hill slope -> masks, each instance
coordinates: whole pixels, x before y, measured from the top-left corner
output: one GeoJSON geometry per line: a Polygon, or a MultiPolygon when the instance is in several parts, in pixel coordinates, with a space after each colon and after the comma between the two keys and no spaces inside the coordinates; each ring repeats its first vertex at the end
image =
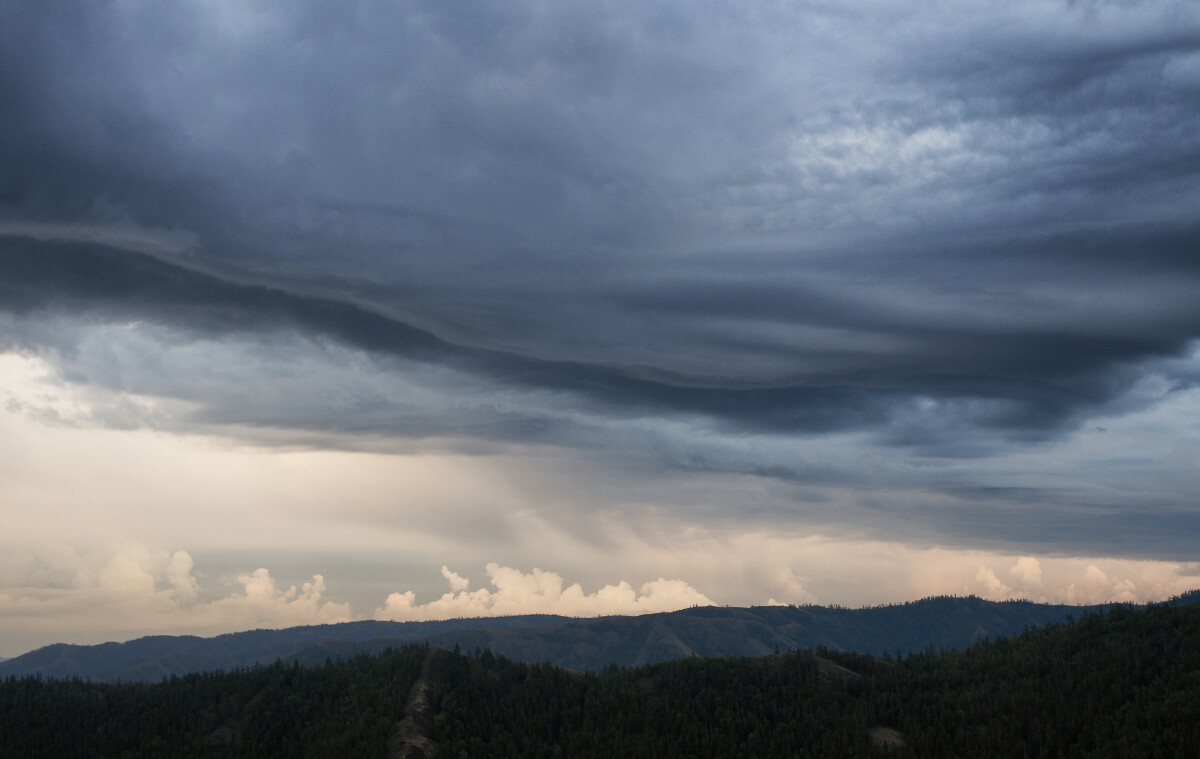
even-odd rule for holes
{"type": "Polygon", "coordinates": [[[611,663],[630,666],[693,656],[761,656],[780,651],[820,647],[873,654],[919,651],[931,646],[937,649],[962,649],[981,639],[1014,635],[1027,629],[1098,611],[1101,607],[1076,607],[1025,602],[992,602],[973,597],[963,598],[936,597],[906,604],[857,609],[815,606],[730,608],[724,607],[699,607],[661,614],[574,621],[562,625],[528,628],[462,630],[434,635],[427,639],[430,644],[449,649],[457,645],[464,650],[487,649],[512,659],[529,662],[547,662],[582,671],[596,671],[611,663]]]}
{"type": "Polygon", "coordinates": [[[51,645],[0,664],[0,676],[37,674],[55,677],[77,676],[107,681],[156,681],[166,676],[246,666],[294,657],[311,664],[423,640],[441,648],[487,649],[518,661],[550,663],[582,671],[595,671],[611,663],[629,666],[692,656],[762,656],[776,651],[819,647],[875,654],[920,651],[931,645],[936,649],[964,648],[981,639],[1005,636],[1101,609],[1026,602],[991,602],[976,598],[939,597],[898,605],[858,609],[815,606],[787,607],[701,607],[641,616],[582,619],[540,615],[403,623],[370,621],[237,633],[208,638],[189,636],[156,636],[95,646],[51,645]]]}
{"type": "Polygon", "coordinates": [[[0,664],[0,675],[78,676],[96,680],[153,682],[168,676],[274,662],[276,658],[298,658],[309,665],[421,641],[447,649],[487,649],[520,662],[546,662],[581,671],[596,671],[608,664],[636,665],[692,656],[763,656],[769,653],[822,646],[832,650],[880,654],[934,649],[961,649],[981,639],[1002,637],[1100,609],[1096,606],[1071,606],[942,597],[865,609],[846,609],[833,606],[752,606],[748,609],[712,606],[631,617],[602,617],[591,620],[545,615],[478,618],[437,622],[355,622],[227,634],[212,638],[163,635],[95,646],[51,645],[0,664]]]}
{"type": "Polygon", "coordinates": [[[842,652],[803,652],[752,658],[690,658],[587,675],[548,665],[520,664],[487,652],[467,656],[417,645],[313,668],[281,663],[227,674],[189,676],[151,685],[8,679],[0,685],[0,755],[37,757],[116,755],[156,757],[260,756],[599,757],[753,756],[1074,757],[1191,757],[1200,743],[1200,603],[1121,608],[953,652],[924,652],[895,661],[842,652]]]}
{"type": "MultiPolygon", "coordinates": [[[[0,663],[0,677],[38,674],[56,678],[81,677],[104,681],[157,681],[167,676],[251,666],[257,663],[269,663],[315,645],[331,641],[358,641],[387,638],[395,645],[423,640],[433,634],[478,626],[484,619],[454,619],[434,622],[399,622],[365,621],[289,628],[280,630],[254,630],[205,638],[194,636],[149,636],[122,643],[108,643],[90,646],[63,644],[50,645],[0,663]]],[[[486,624],[501,629],[507,626],[534,628],[539,625],[557,625],[567,622],[570,618],[548,615],[525,615],[487,619],[486,624]]]]}

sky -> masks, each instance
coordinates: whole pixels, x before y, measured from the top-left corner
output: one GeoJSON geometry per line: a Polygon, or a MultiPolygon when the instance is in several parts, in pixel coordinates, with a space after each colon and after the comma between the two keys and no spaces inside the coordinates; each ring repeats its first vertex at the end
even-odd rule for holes
{"type": "Polygon", "coordinates": [[[519,613],[632,614],[704,604],[882,604],[946,593],[1057,602],[1156,601],[1200,585],[1200,6],[1190,0],[738,2],[317,2],[99,0],[87,3],[0,3],[0,657],[45,645],[374,618],[402,620],[519,613]]]}

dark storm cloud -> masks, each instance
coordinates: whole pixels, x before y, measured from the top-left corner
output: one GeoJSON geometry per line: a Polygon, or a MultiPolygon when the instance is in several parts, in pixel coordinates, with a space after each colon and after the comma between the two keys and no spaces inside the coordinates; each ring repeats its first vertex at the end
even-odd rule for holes
{"type": "Polygon", "coordinates": [[[819,431],[879,421],[885,404],[851,388],[801,387],[731,388],[682,386],[639,378],[611,367],[539,359],[513,354],[454,346],[429,333],[359,306],[327,298],[297,295],[277,288],[232,283],[141,256],[95,246],[6,243],[0,260],[0,306],[26,318],[51,315],[60,310],[105,320],[151,319],[205,337],[237,332],[287,329],[332,338],[359,349],[419,361],[442,363],[473,371],[499,383],[569,391],[611,405],[621,415],[633,411],[706,413],[743,424],[789,430],[819,431]]]}
{"type": "MultiPolygon", "coordinates": [[[[1155,324],[1156,337],[1041,331],[904,323],[901,315],[849,309],[845,321],[837,321],[838,304],[813,297],[807,306],[770,305],[770,298],[804,297],[803,288],[781,291],[766,284],[752,293],[737,288],[688,286],[686,299],[657,301],[653,310],[688,309],[692,298],[700,317],[711,303],[719,313],[749,312],[786,313],[803,323],[879,332],[884,324],[911,347],[898,357],[845,346],[806,351],[805,360],[824,359],[828,368],[816,376],[800,376],[792,383],[758,384],[718,377],[698,379],[644,368],[541,359],[515,353],[453,345],[431,333],[355,303],[292,292],[282,288],[237,283],[162,262],[148,256],[98,246],[8,240],[0,264],[0,306],[27,317],[71,311],[102,320],[152,320],[204,337],[285,329],[333,339],[362,350],[412,360],[448,365],[498,384],[567,391],[611,414],[699,413],[716,417],[735,428],[813,433],[884,426],[891,441],[965,455],[969,450],[957,436],[967,428],[991,429],[1005,434],[1035,438],[1054,430],[1080,410],[1090,410],[1120,396],[1137,375],[1115,370],[1120,364],[1181,349],[1188,335],[1179,325],[1155,324]],[[911,419],[913,395],[941,398],[942,412],[911,419]],[[743,309],[733,302],[754,304],[743,309]]],[[[509,430],[549,433],[543,422],[526,419],[509,430]]],[[[446,419],[445,428],[454,429],[456,420],[446,419]]],[[[273,422],[287,427],[286,415],[273,422]]]]}
{"type": "MultiPolygon", "coordinates": [[[[154,393],[196,401],[208,419],[412,437],[442,434],[609,449],[628,446],[626,420],[682,421],[731,442],[715,446],[665,433],[653,454],[671,465],[828,483],[867,482],[848,457],[825,468],[734,450],[744,435],[815,437],[855,431],[901,456],[978,460],[1067,437],[1096,416],[1148,409],[1166,397],[1143,390],[1151,379],[1183,388],[1194,382],[1192,347],[1200,336],[1200,14],[1193,3],[834,4],[593,3],[576,7],[523,3],[307,3],[280,8],[250,3],[6,4],[0,12],[0,307],[26,326],[59,317],[166,325],[178,340],[297,334],[367,352],[387,371],[472,399],[422,412],[371,386],[356,410],[305,411],[302,389],[269,405],[156,379],[154,393]]],[[[1053,490],[1037,486],[994,499],[996,475],[981,468],[960,481],[932,478],[927,486],[966,500],[1043,504],[1053,490]]],[[[51,326],[12,339],[34,351],[51,326]]],[[[903,484],[902,474],[878,473],[879,487],[903,484]]]]}

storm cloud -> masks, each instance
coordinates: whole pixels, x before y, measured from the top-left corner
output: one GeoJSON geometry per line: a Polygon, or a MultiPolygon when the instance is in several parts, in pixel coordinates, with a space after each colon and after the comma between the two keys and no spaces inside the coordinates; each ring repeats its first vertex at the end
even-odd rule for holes
{"type": "MultiPolygon", "coordinates": [[[[647,510],[677,524],[885,536],[919,544],[1192,561],[1200,523],[1194,474],[1200,395],[1200,10],[1193,2],[835,3],[504,3],[374,2],[4,4],[0,15],[0,349],[43,360],[63,388],[94,405],[77,415],[11,392],[7,411],[52,423],[217,436],[266,447],[494,455],[573,463],[549,493],[569,493],[571,477],[604,485],[531,508],[573,530],[597,513],[638,520],[647,510]]],[[[1021,583],[980,566],[992,590],[1021,583]]]]}

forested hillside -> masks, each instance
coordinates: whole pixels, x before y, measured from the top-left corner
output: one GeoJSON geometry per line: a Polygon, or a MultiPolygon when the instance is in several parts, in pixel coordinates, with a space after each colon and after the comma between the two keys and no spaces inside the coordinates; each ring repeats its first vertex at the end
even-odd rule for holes
{"type": "Polygon", "coordinates": [[[992,602],[976,597],[934,597],[908,603],[855,609],[827,606],[697,607],[664,614],[573,621],[568,624],[528,628],[462,630],[428,637],[429,644],[442,647],[484,648],[522,662],[548,662],[583,671],[595,671],[610,663],[630,666],[696,656],[763,656],[779,650],[822,648],[876,655],[914,652],[932,646],[938,649],[965,648],[982,639],[1014,635],[1024,630],[1100,610],[1102,608],[1039,604],[1027,601],[992,602]]]}
{"type": "MultiPolygon", "coordinates": [[[[52,644],[0,663],[0,677],[38,674],[49,677],[65,678],[73,676],[105,681],[133,681],[156,682],[166,676],[268,664],[319,644],[388,639],[387,648],[422,641],[435,634],[478,627],[483,621],[479,619],[452,619],[414,622],[364,621],[295,627],[278,630],[262,629],[226,634],[208,638],[193,636],[149,636],[121,643],[114,642],[95,645],[52,644]]],[[[552,615],[518,615],[486,619],[487,626],[534,628],[540,625],[562,625],[572,618],[552,615]]]]}
{"type": "Polygon", "coordinates": [[[228,673],[169,678],[158,684],[111,684],[10,677],[0,685],[0,755],[38,757],[100,756],[195,757],[223,756],[596,757],[748,756],[770,757],[907,755],[917,757],[1193,757],[1200,742],[1200,603],[1121,608],[953,652],[926,651],[897,660],[823,650],[776,654],[755,658],[690,658],[587,675],[554,666],[520,664],[485,651],[451,652],[420,645],[308,668],[287,662],[228,673]]]}
{"type": "Polygon", "coordinates": [[[630,666],[696,656],[762,656],[776,651],[819,647],[878,655],[935,648],[964,648],[983,638],[1007,636],[1103,608],[1040,604],[1024,601],[991,602],[975,597],[937,597],[901,604],[855,609],[828,606],[696,607],[667,613],[587,619],[540,615],[402,623],[371,621],[236,633],[209,638],[189,636],[153,636],[127,642],[85,646],[53,644],[0,664],[0,675],[76,676],[109,681],[157,681],[166,676],[271,663],[279,657],[311,664],[423,641],[440,648],[486,648],[512,659],[532,663],[547,662],[583,671],[595,671],[611,663],[630,666]]]}

